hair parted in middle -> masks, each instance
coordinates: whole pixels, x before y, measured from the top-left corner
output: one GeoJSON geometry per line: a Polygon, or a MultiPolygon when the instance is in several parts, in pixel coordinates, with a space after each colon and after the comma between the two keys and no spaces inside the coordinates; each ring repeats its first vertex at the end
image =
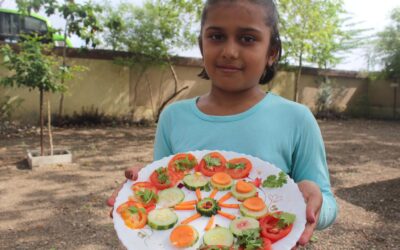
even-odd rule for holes
{"type": "MultiPolygon", "coordinates": [[[[279,15],[274,0],[245,0],[252,3],[257,4],[263,7],[266,14],[265,24],[271,28],[271,36],[270,43],[269,52],[273,51],[277,54],[274,62],[271,66],[267,66],[264,71],[259,81],[260,84],[267,84],[273,79],[276,74],[278,67],[278,63],[281,57],[282,51],[282,46],[278,28],[279,15]]],[[[222,2],[229,2],[234,3],[243,0],[207,0],[203,9],[201,20],[201,31],[200,35],[198,39],[200,49],[202,54],[203,47],[202,44],[201,35],[203,31],[203,27],[206,20],[209,9],[213,6],[222,2]]],[[[204,67],[198,76],[203,79],[209,80],[210,79],[204,67]]]]}

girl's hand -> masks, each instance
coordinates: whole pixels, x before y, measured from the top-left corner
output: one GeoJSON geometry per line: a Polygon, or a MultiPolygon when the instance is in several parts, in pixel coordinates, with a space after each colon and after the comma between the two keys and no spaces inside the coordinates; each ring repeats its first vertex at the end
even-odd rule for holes
{"type": "Polygon", "coordinates": [[[304,231],[297,243],[297,245],[305,246],[310,240],[317,225],[319,217],[323,199],[322,194],[319,187],[312,181],[305,180],[297,183],[300,190],[306,202],[306,217],[307,223],[304,231]]]}
{"type": "MultiPolygon", "coordinates": [[[[139,171],[142,167],[142,165],[136,165],[132,167],[125,170],[125,176],[126,178],[134,181],[137,180],[139,171]]],[[[126,181],[125,181],[117,188],[107,200],[107,205],[111,207],[113,207],[112,208],[110,212],[110,215],[111,219],[113,217],[112,215],[116,198],[119,192],[123,186],[126,181]]]]}

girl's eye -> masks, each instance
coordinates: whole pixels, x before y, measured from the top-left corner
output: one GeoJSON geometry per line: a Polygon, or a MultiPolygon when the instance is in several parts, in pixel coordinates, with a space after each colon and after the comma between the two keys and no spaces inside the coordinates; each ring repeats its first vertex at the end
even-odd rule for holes
{"type": "Polygon", "coordinates": [[[240,41],[244,43],[252,43],[256,41],[256,39],[252,36],[247,35],[245,36],[240,37],[240,41]]]}
{"type": "Polygon", "coordinates": [[[209,39],[216,41],[220,41],[224,39],[224,36],[221,34],[211,34],[210,36],[209,34],[209,39]]]}

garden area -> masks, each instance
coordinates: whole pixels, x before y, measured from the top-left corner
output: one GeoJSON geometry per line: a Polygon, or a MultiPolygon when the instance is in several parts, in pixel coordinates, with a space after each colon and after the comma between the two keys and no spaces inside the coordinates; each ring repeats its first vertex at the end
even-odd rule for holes
{"type": "MultiPolygon", "coordinates": [[[[25,154],[30,145],[38,144],[38,128],[29,128],[13,129],[1,132],[0,149],[0,233],[1,249],[124,249],[117,238],[106,201],[116,187],[124,180],[123,173],[124,169],[138,163],[147,164],[152,161],[152,147],[155,127],[109,127],[54,129],[54,141],[57,146],[70,148],[74,156],[73,164],[43,166],[28,170],[25,154]]],[[[341,211],[334,225],[327,230],[316,232],[311,243],[306,249],[396,249],[400,244],[400,188],[400,123],[388,121],[366,120],[319,120],[325,142],[332,185],[341,211]]]]}

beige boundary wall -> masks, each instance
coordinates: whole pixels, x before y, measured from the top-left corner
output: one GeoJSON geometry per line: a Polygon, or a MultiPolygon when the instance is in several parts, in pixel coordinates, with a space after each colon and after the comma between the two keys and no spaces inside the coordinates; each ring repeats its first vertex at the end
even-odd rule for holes
{"type": "MultiPolygon", "coordinates": [[[[157,68],[152,68],[143,73],[139,81],[139,73],[136,68],[118,65],[114,63],[114,58],[132,56],[126,53],[99,50],[82,53],[74,49],[70,49],[68,63],[81,65],[87,67],[87,71],[78,73],[74,79],[67,82],[68,91],[65,95],[64,108],[64,114],[81,113],[83,108],[87,110],[93,108],[108,115],[129,117],[136,121],[143,119],[154,119],[157,109],[166,98],[173,93],[174,81],[169,67],[157,68]]],[[[394,90],[397,90],[397,98],[400,99],[400,88],[392,88],[390,82],[380,81],[371,82],[369,79],[357,72],[343,71],[325,71],[312,68],[305,68],[299,86],[299,101],[309,107],[314,113],[316,109],[316,100],[319,89],[318,79],[325,74],[332,80],[333,94],[331,108],[337,111],[351,116],[383,118],[393,118],[394,90]]],[[[193,97],[204,94],[209,90],[210,82],[196,77],[201,70],[201,59],[174,58],[174,66],[180,82],[178,89],[188,86],[174,101],[193,97]]],[[[0,103],[8,96],[17,96],[23,100],[22,104],[13,114],[12,119],[34,124],[38,118],[39,95],[36,91],[30,92],[25,89],[0,87],[0,103]]],[[[289,99],[293,99],[295,72],[281,71],[270,85],[262,86],[267,91],[271,91],[289,99]]],[[[53,113],[57,113],[60,95],[50,94],[53,113]]],[[[6,74],[5,68],[0,68],[0,77],[6,74]]],[[[400,103],[397,99],[397,114],[400,114],[400,103]]]]}

